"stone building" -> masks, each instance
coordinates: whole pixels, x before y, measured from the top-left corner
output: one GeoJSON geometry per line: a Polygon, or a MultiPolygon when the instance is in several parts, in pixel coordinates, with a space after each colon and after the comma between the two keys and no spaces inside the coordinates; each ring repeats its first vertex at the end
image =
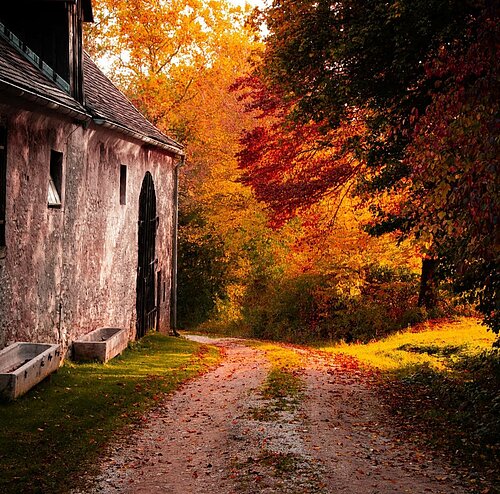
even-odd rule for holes
{"type": "Polygon", "coordinates": [[[103,74],[82,49],[82,22],[93,21],[91,0],[17,0],[0,4],[0,349],[14,341],[47,342],[60,343],[66,350],[74,339],[101,326],[126,327],[132,340],[153,327],[165,333],[169,330],[176,168],[183,153],[182,146],[166,136],[148,122],[103,74]]]}

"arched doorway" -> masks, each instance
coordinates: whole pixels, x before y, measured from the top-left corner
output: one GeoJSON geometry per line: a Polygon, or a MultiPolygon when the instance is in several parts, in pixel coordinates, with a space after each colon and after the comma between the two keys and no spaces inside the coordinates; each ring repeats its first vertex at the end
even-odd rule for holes
{"type": "Polygon", "coordinates": [[[137,313],[137,338],[144,336],[146,332],[155,327],[156,316],[155,291],[156,258],[155,247],[157,223],[156,208],[156,198],[153,179],[150,172],[146,172],[142,185],[139,201],[138,248],[137,289],[136,311],[137,313]]]}

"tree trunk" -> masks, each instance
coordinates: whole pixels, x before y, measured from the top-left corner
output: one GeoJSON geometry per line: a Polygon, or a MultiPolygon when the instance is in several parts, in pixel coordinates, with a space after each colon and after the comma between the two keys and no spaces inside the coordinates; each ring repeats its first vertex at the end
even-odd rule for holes
{"type": "Polygon", "coordinates": [[[420,287],[418,303],[418,307],[424,307],[427,309],[431,309],[435,307],[437,302],[436,287],[437,283],[436,282],[435,274],[438,263],[437,259],[431,258],[424,258],[422,261],[422,269],[420,287]]]}

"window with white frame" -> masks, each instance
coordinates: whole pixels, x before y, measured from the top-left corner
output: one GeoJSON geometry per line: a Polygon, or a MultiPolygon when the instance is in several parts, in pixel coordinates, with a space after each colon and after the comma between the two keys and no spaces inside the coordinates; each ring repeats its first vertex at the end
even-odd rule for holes
{"type": "Polygon", "coordinates": [[[56,208],[61,207],[62,203],[63,168],[63,153],[51,150],[50,161],[50,169],[48,191],[48,207],[56,208]]]}

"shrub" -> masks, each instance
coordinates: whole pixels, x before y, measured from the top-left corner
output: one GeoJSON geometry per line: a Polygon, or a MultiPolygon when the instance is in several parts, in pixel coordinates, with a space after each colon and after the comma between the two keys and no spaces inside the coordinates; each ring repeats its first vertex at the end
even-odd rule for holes
{"type": "Polygon", "coordinates": [[[209,317],[215,308],[217,299],[224,299],[226,292],[228,264],[225,254],[224,240],[214,232],[205,231],[200,211],[192,211],[187,214],[181,214],[179,220],[178,269],[178,326],[183,327],[190,327],[201,323],[209,317]]]}
{"type": "Polygon", "coordinates": [[[283,276],[257,279],[249,286],[243,300],[242,319],[244,326],[249,327],[253,337],[300,342],[323,339],[366,342],[425,320],[430,316],[425,309],[417,307],[419,283],[418,276],[403,268],[394,268],[372,264],[363,269],[361,279],[357,278],[346,268],[341,267],[328,274],[313,274],[309,273],[287,278],[283,276]]]}

